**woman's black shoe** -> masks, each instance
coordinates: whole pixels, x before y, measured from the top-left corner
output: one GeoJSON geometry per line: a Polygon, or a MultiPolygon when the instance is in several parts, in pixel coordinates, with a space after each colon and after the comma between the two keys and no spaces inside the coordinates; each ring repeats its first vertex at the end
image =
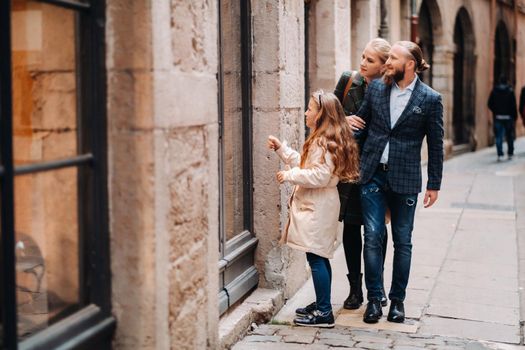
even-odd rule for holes
{"type": "Polygon", "coordinates": [[[349,281],[350,287],[350,292],[348,298],[344,302],[343,307],[346,309],[357,309],[361,306],[363,302],[362,283],[362,273],[358,277],[352,278],[350,274],[347,275],[349,281]]]}
{"type": "Polygon", "coordinates": [[[313,302],[305,307],[296,309],[296,315],[301,316],[305,316],[309,315],[317,309],[317,305],[316,302],[313,302]]]}
{"type": "Polygon", "coordinates": [[[373,300],[368,302],[367,307],[363,316],[363,321],[366,323],[377,323],[382,316],[383,314],[380,300],[373,300]]]}
{"type": "Polygon", "coordinates": [[[329,328],[333,328],[335,323],[334,318],[332,311],[330,311],[324,314],[317,310],[315,310],[310,314],[305,316],[301,316],[294,319],[294,324],[301,326],[312,327],[329,328]]]}

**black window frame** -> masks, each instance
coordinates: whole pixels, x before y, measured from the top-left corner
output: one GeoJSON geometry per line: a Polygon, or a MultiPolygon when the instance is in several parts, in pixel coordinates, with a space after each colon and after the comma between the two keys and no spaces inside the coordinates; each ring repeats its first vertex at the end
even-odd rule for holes
{"type": "Polygon", "coordinates": [[[0,182],[1,224],[0,247],[0,296],[3,348],[11,350],[24,349],[85,348],[110,349],[116,322],[111,313],[111,294],[107,172],[107,143],[105,41],[105,0],[86,2],[71,0],[35,0],[41,2],[75,11],[78,16],[76,35],[77,89],[77,120],[79,130],[77,134],[78,155],[72,157],[17,166],[13,165],[11,34],[11,0],[0,1],[0,52],[9,52],[0,59],[0,182]],[[80,307],[78,311],[21,341],[17,334],[17,318],[15,268],[14,181],[15,176],[75,167],[78,171],[79,268],[79,299],[80,307]]]}

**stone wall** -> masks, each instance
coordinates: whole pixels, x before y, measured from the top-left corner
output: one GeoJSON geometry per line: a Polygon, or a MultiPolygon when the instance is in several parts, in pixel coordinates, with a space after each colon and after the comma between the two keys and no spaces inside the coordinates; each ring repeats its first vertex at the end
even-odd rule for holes
{"type": "Polygon", "coordinates": [[[212,349],[216,343],[218,315],[217,304],[218,278],[217,273],[218,251],[217,234],[218,230],[217,99],[217,57],[216,2],[212,1],[141,1],[133,2],[114,0],[107,3],[107,48],[108,88],[110,217],[113,294],[113,311],[119,321],[114,345],[116,349],[212,349]]]}
{"type": "Polygon", "coordinates": [[[311,1],[309,19],[309,36],[310,40],[308,49],[308,53],[310,62],[308,71],[310,83],[310,93],[321,88],[327,91],[333,91],[336,84],[342,72],[351,69],[358,69],[350,65],[351,50],[350,33],[350,5],[349,1],[333,0],[321,1],[311,1]]]}
{"type": "Polygon", "coordinates": [[[379,1],[373,0],[351,0],[351,61],[352,67],[359,67],[359,65],[362,53],[368,42],[372,39],[378,36],[379,21],[378,20],[379,1]]]}
{"type": "Polygon", "coordinates": [[[287,221],[287,212],[286,201],[292,189],[288,186],[279,186],[274,177],[280,167],[278,157],[266,148],[266,138],[271,134],[286,140],[295,150],[300,148],[304,139],[304,34],[304,2],[292,0],[272,0],[270,1],[253,1],[252,8],[254,41],[253,46],[253,129],[254,209],[254,229],[259,242],[256,254],[256,265],[261,276],[259,286],[283,290],[286,298],[293,295],[306,279],[306,264],[304,253],[300,253],[278,244],[282,228],[287,221]]]}

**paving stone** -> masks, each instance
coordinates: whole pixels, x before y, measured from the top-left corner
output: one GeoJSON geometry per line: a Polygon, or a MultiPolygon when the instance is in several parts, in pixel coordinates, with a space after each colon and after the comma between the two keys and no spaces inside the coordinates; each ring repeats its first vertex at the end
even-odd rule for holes
{"type": "Polygon", "coordinates": [[[411,347],[421,347],[423,343],[424,344],[427,344],[421,339],[395,339],[394,342],[394,346],[395,348],[404,346],[411,347]]]}
{"type": "Polygon", "coordinates": [[[379,322],[374,324],[370,324],[364,323],[362,319],[362,315],[358,315],[348,312],[341,312],[336,319],[336,325],[354,328],[359,328],[369,330],[373,329],[380,330],[386,330],[403,332],[410,333],[416,333],[418,326],[418,322],[412,319],[408,319],[403,323],[398,323],[388,322],[384,316],[379,322]]]}
{"type": "Polygon", "coordinates": [[[433,317],[426,317],[423,321],[420,329],[421,333],[436,334],[455,337],[462,337],[475,340],[483,340],[516,344],[520,344],[520,329],[519,325],[513,326],[484,322],[433,317]]]}
{"type": "Polygon", "coordinates": [[[364,336],[368,336],[372,335],[373,336],[376,334],[380,333],[379,329],[375,329],[371,328],[373,329],[360,330],[362,329],[351,329],[351,334],[354,336],[358,336],[362,335],[364,336]]]}
{"type": "Polygon", "coordinates": [[[278,336],[270,335],[249,335],[244,338],[244,341],[251,342],[277,342],[281,341],[282,337],[278,336]]]}
{"type": "Polygon", "coordinates": [[[279,328],[278,334],[282,336],[294,335],[309,336],[313,336],[315,337],[319,330],[318,328],[296,327],[290,326],[280,329],[279,328]]]}
{"type": "Polygon", "coordinates": [[[356,342],[349,339],[335,339],[323,338],[318,341],[319,344],[324,344],[328,346],[342,348],[351,348],[355,346],[356,342]]]}
{"type": "Polygon", "coordinates": [[[273,335],[284,326],[266,325],[263,324],[259,326],[250,332],[249,333],[249,334],[254,335],[273,335]]]}
{"type": "Polygon", "coordinates": [[[370,350],[378,350],[391,349],[391,347],[389,344],[381,343],[361,342],[360,342],[355,345],[362,348],[370,350]]]}
{"type": "Polygon", "coordinates": [[[332,339],[345,340],[349,341],[352,339],[352,335],[349,333],[329,332],[320,330],[317,336],[320,339],[332,339]]]}
{"type": "Polygon", "coordinates": [[[470,342],[469,340],[463,339],[452,338],[448,338],[444,340],[447,346],[463,346],[470,342]]]}
{"type": "Polygon", "coordinates": [[[309,344],[313,343],[315,339],[315,333],[313,334],[294,334],[284,335],[283,337],[283,341],[287,343],[309,344]]]}
{"type": "Polygon", "coordinates": [[[416,339],[429,339],[433,338],[433,335],[429,334],[408,334],[408,337],[416,339]]]}
{"type": "Polygon", "coordinates": [[[424,339],[424,343],[430,345],[446,345],[445,340],[444,340],[441,338],[426,338],[428,339],[424,339]]]}
{"type": "Polygon", "coordinates": [[[461,302],[475,304],[488,305],[513,308],[514,307],[519,307],[519,294],[517,289],[512,291],[504,290],[488,290],[484,288],[474,288],[467,285],[452,285],[444,281],[439,283],[434,290],[430,302],[430,304],[438,302],[438,303],[451,302],[461,302]]]}
{"type": "Polygon", "coordinates": [[[326,345],[318,344],[313,344],[308,345],[291,343],[253,342],[241,342],[234,345],[230,350],[269,350],[267,349],[276,350],[328,350],[326,345]]]}
{"type": "Polygon", "coordinates": [[[395,350],[421,350],[421,346],[409,346],[401,345],[397,346],[397,345],[392,348],[395,350]]]}
{"type": "Polygon", "coordinates": [[[348,336],[354,334],[354,330],[347,327],[341,327],[336,325],[334,328],[330,329],[319,329],[319,331],[318,335],[321,336],[321,335],[326,333],[335,334],[347,335],[348,336]]]}
{"type": "Polygon", "coordinates": [[[478,342],[471,342],[467,344],[465,349],[468,350],[485,350],[489,349],[489,348],[482,344],[478,342]]]}
{"type": "Polygon", "coordinates": [[[387,338],[381,334],[377,336],[363,335],[359,335],[353,336],[353,340],[357,341],[358,342],[371,342],[392,345],[393,341],[392,340],[387,338]]]}

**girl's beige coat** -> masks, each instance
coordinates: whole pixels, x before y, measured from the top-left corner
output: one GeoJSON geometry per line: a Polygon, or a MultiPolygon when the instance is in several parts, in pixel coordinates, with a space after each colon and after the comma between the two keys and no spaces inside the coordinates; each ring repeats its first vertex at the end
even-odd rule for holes
{"type": "Polygon", "coordinates": [[[338,177],[333,174],[335,167],[329,152],[323,152],[323,148],[312,144],[304,168],[299,168],[300,160],[300,154],[289,147],[283,142],[277,153],[280,157],[291,169],[284,172],[284,179],[295,186],[289,202],[289,219],[282,235],[281,242],[293,248],[328,258],[332,258],[333,254],[339,243],[339,234],[342,227],[338,220],[340,203],[337,189],[338,177]]]}

